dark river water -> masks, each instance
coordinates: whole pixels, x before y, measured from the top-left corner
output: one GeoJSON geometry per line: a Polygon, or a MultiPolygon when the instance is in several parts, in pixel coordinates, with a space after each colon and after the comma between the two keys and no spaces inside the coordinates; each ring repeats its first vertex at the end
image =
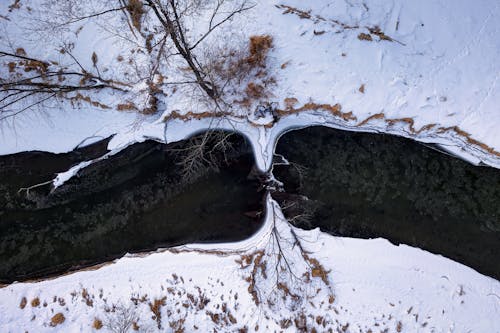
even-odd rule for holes
{"type": "Polygon", "coordinates": [[[181,174],[179,164],[187,146],[185,142],[166,146],[152,141],[133,145],[115,156],[84,169],[79,175],[51,194],[49,185],[32,190],[28,197],[23,193],[17,194],[18,189],[52,179],[55,173],[63,171],[80,161],[96,157],[106,152],[106,141],[68,154],[55,154],[31,152],[0,157],[0,281],[6,283],[16,280],[46,276],[120,257],[127,252],[134,252],[193,242],[221,242],[245,239],[254,233],[261,225],[258,213],[263,210],[263,192],[258,192],[259,182],[255,177],[250,177],[253,160],[250,149],[242,137],[233,134],[230,139],[233,148],[224,156],[208,147],[219,167],[201,167],[196,175],[187,179],[181,174]]]}
{"type": "Polygon", "coordinates": [[[336,235],[366,238],[383,237],[395,243],[404,243],[446,256],[493,277],[500,279],[500,170],[487,167],[477,167],[405,138],[387,135],[349,132],[320,127],[312,127],[285,134],[278,143],[277,153],[282,155],[291,162],[291,166],[274,166],[274,176],[284,182],[285,193],[278,193],[274,195],[285,209],[286,214],[302,227],[317,227],[336,235]],[[303,200],[305,195],[311,200],[303,200]]]}
{"type": "MultiPolygon", "coordinates": [[[[189,156],[188,141],[167,145],[150,141],[132,145],[120,153],[86,168],[64,185],[53,192],[49,184],[18,193],[19,189],[53,179],[55,175],[82,161],[93,159],[106,153],[107,140],[66,154],[30,152],[0,157],[0,283],[48,276],[117,258],[128,252],[136,252],[193,242],[221,242],[241,240],[250,236],[261,226],[263,203],[262,178],[253,169],[254,164],[249,145],[241,136],[233,135],[229,139],[233,148],[222,154],[211,141],[204,151],[205,156],[216,162],[217,166],[192,167],[197,171],[189,178],[184,177],[179,163],[189,156]]],[[[274,165],[274,175],[284,183],[284,192],[272,193],[293,223],[304,228],[320,227],[331,234],[364,238],[383,237],[395,243],[402,243],[418,247],[446,256],[493,277],[500,279],[500,170],[484,167],[477,167],[410,140],[388,135],[347,132],[318,126],[286,133],[278,142],[277,151],[290,162],[290,166],[274,165]]]]}

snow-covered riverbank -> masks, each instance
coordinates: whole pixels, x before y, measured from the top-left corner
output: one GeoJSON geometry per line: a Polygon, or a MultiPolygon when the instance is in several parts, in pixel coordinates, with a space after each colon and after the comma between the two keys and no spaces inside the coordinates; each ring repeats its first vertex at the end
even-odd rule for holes
{"type": "MultiPolygon", "coordinates": [[[[0,124],[0,155],[35,150],[63,152],[115,134],[109,145],[112,154],[132,143],[151,139],[171,143],[208,128],[234,130],[247,135],[253,147],[257,166],[264,171],[271,170],[276,141],[282,133],[293,128],[321,125],[349,130],[390,133],[440,145],[451,152],[475,164],[483,163],[500,168],[499,62],[500,42],[498,36],[500,4],[493,0],[469,1],[426,0],[417,2],[364,0],[281,1],[261,0],[246,14],[235,17],[221,33],[243,31],[249,35],[271,35],[275,44],[269,56],[268,68],[274,80],[269,101],[277,103],[280,119],[254,119],[254,108],[242,109],[224,118],[193,116],[207,111],[192,101],[192,96],[183,90],[171,91],[163,97],[159,114],[148,116],[116,109],[122,95],[103,94],[102,99],[112,107],[102,110],[84,98],[69,109],[67,103],[55,104],[41,111],[21,113],[0,124]]],[[[279,207],[268,197],[266,224],[260,232],[244,243],[189,246],[121,259],[112,264],[46,281],[13,284],[0,289],[0,332],[86,332],[96,330],[118,318],[143,331],[172,330],[183,328],[187,331],[289,331],[325,331],[329,328],[349,332],[500,332],[500,283],[446,258],[403,245],[395,246],[383,239],[365,240],[333,237],[315,230],[307,232],[290,228],[284,221],[279,207]],[[288,270],[288,284],[283,284],[271,273],[280,269],[288,270]],[[295,235],[301,239],[301,248],[294,240],[295,235]],[[281,262],[283,253],[288,255],[286,263],[281,262]],[[277,250],[278,242],[287,248],[277,250]]],[[[75,48],[84,66],[92,68],[93,51],[99,55],[101,69],[112,68],[123,47],[121,39],[88,20],[64,32],[74,37],[75,48]]],[[[41,43],[26,32],[22,24],[36,18],[37,0],[25,0],[19,8],[9,8],[10,2],[0,3],[0,21],[4,30],[14,34],[21,46],[44,59],[59,59],[60,50],[53,45],[41,43]]],[[[59,186],[89,162],[84,162],[55,178],[59,186]]],[[[131,95],[142,101],[140,87],[133,87],[131,95]]],[[[1,47],[10,47],[10,39],[4,36],[0,38],[1,47]]]]}

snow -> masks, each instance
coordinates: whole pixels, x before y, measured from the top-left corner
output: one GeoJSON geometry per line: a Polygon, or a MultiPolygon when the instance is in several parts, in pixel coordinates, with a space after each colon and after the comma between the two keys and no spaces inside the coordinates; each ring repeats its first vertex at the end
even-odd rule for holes
{"type": "MultiPolygon", "coordinates": [[[[287,131],[314,125],[320,125],[352,131],[384,132],[439,144],[446,150],[475,164],[483,163],[500,168],[500,92],[498,88],[500,43],[498,36],[500,8],[499,1],[437,0],[407,1],[346,0],[288,1],[260,0],[253,10],[237,17],[216,35],[236,31],[249,35],[270,34],[274,41],[267,69],[277,82],[272,87],[272,98],[285,112],[273,127],[271,117],[255,119],[253,109],[233,109],[234,115],[221,118],[167,119],[174,111],[182,115],[211,111],[194,99],[192,90],[180,89],[163,98],[157,115],[148,116],[132,111],[117,111],[119,103],[133,101],[137,106],[146,105],[145,82],[135,83],[127,94],[105,91],[96,96],[110,109],[99,108],[84,102],[73,105],[56,101],[42,110],[22,113],[0,124],[0,154],[39,150],[60,153],[114,134],[107,148],[113,154],[133,143],[151,139],[163,142],[174,142],[204,130],[217,128],[240,132],[248,138],[253,148],[257,167],[263,171],[271,171],[276,141],[287,131]],[[295,110],[312,102],[322,106],[287,115],[286,98],[296,99],[295,110]],[[376,27],[395,41],[381,40],[368,29],[376,27]],[[372,41],[359,40],[360,33],[372,34],[372,41]],[[291,7],[309,14],[310,18],[300,18],[291,7]],[[327,111],[337,104],[341,107],[341,115],[327,111]]],[[[114,304],[121,308],[133,307],[143,331],[158,331],[149,303],[166,296],[162,325],[170,329],[169,322],[184,322],[187,331],[226,331],[232,315],[237,322],[234,327],[254,329],[258,324],[261,331],[297,331],[295,321],[286,329],[281,329],[285,317],[293,319],[302,312],[314,316],[306,321],[312,325],[319,316],[332,327],[352,332],[388,330],[418,332],[500,332],[500,283],[446,258],[403,245],[396,246],[383,239],[362,240],[330,236],[317,230],[307,232],[292,228],[285,222],[277,204],[268,198],[265,224],[259,232],[246,241],[228,244],[193,244],[146,254],[126,256],[112,263],[49,280],[11,284],[0,289],[0,332],[88,332],[95,318],[104,321],[121,311],[107,312],[114,304]],[[276,263],[277,257],[272,239],[277,234],[282,236],[284,249],[298,275],[309,272],[297,245],[289,240],[299,235],[302,246],[329,271],[328,285],[314,277],[311,283],[291,285],[291,291],[310,301],[297,305],[288,298],[281,303],[275,284],[261,276],[257,281],[262,292],[276,301],[256,304],[249,292],[249,269],[235,262],[261,249],[268,263],[276,263]],[[49,325],[52,316],[60,312],[67,319],[55,328],[49,325]],[[187,295],[210,299],[205,308],[193,303],[187,295]],[[38,297],[41,305],[33,307],[29,302],[38,297]],[[130,297],[143,297],[135,306],[130,297]],[[19,308],[23,297],[27,299],[27,307],[19,308]],[[336,300],[329,304],[331,292],[336,300]],[[213,321],[216,313],[223,319],[213,321]],[[230,309],[222,310],[225,301],[230,309]]],[[[74,52],[85,67],[92,67],[91,53],[99,54],[99,67],[116,80],[127,79],[128,62],[117,64],[115,60],[119,55],[129,56],[132,48],[124,39],[140,44],[143,37],[124,32],[120,37],[91,20],[80,22],[77,27],[41,36],[32,36],[31,25],[22,25],[44,16],[36,10],[39,0],[25,0],[20,10],[8,11],[8,2],[0,2],[0,28],[6,32],[0,39],[0,49],[8,49],[13,35],[25,49],[44,59],[67,61],[59,52],[58,43],[69,36],[75,40],[74,52]],[[25,12],[28,5],[35,9],[32,13],[25,12]]],[[[54,186],[59,186],[96,160],[83,162],[56,176],[54,186]]],[[[134,59],[139,72],[147,69],[148,56],[135,52],[134,59]]],[[[120,20],[111,15],[107,21],[111,27],[120,26],[120,20]]],[[[93,6],[105,6],[104,2],[90,0],[93,6]]],[[[223,42],[214,37],[206,43],[223,42]]]]}
{"type": "MultiPolygon", "coordinates": [[[[194,324],[201,333],[214,330],[229,331],[246,326],[252,331],[257,325],[266,332],[281,331],[279,321],[290,313],[289,304],[282,304],[279,312],[272,311],[267,304],[256,305],[248,292],[247,271],[236,262],[241,256],[266,247],[272,238],[273,227],[280,229],[280,235],[285,236],[289,226],[284,220],[277,204],[268,198],[268,214],[263,228],[252,238],[235,244],[195,244],[149,254],[130,255],[97,269],[83,271],[45,281],[13,284],[0,289],[0,331],[5,332],[77,332],[90,331],[93,320],[97,318],[105,323],[112,314],[106,313],[105,308],[117,304],[135,309],[139,325],[143,330],[158,331],[148,303],[166,296],[166,304],[162,308],[163,327],[168,327],[168,322],[184,317],[186,331],[194,331],[194,324]],[[225,302],[237,323],[231,326],[222,323],[216,324],[210,318],[209,313],[227,314],[220,309],[225,302]],[[190,304],[187,294],[199,295],[199,290],[210,300],[204,309],[198,309],[190,304]],[[57,312],[63,313],[66,320],[55,329],[49,325],[50,319],[57,312]],[[147,300],[134,306],[131,297],[141,298],[146,295],[147,300]],[[24,310],[18,306],[24,296],[28,302],[24,310]],[[38,296],[40,306],[32,307],[30,303],[38,296]],[[92,299],[91,305],[87,304],[86,298],[92,299]]],[[[383,239],[363,240],[330,236],[317,230],[307,231],[294,229],[309,254],[318,259],[330,273],[329,278],[335,298],[328,311],[322,304],[328,304],[329,289],[324,287],[317,295],[306,290],[312,302],[304,305],[306,313],[330,322],[326,327],[341,328],[349,323],[349,332],[382,331],[386,328],[395,333],[399,322],[404,332],[499,332],[498,316],[500,312],[500,283],[446,258],[404,245],[396,246],[383,239]]],[[[300,261],[291,255],[291,264],[299,273],[300,261]]],[[[298,330],[293,323],[285,332],[294,332],[298,330]]],[[[273,283],[273,278],[258,283],[273,283]]],[[[316,320],[308,318],[308,324],[312,325],[316,320]]],[[[293,252],[296,246],[288,249],[293,252]]]]}

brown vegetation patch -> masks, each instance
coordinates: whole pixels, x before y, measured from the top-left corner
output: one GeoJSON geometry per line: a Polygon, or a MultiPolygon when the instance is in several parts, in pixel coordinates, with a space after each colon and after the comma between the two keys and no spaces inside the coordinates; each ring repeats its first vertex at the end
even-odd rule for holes
{"type": "Polygon", "coordinates": [[[287,110],[292,109],[298,102],[298,100],[299,99],[291,97],[293,98],[285,98],[284,100],[285,110],[287,110]]]}
{"type": "Polygon", "coordinates": [[[363,84],[359,87],[358,91],[363,94],[365,93],[365,84],[363,84]]]}
{"type": "Polygon", "coordinates": [[[15,72],[15,70],[17,66],[15,62],[9,62],[8,64],[9,72],[11,73],[15,72]]]}
{"type": "Polygon", "coordinates": [[[166,297],[164,297],[160,299],[156,299],[151,303],[150,301],[149,305],[150,309],[153,314],[153,318],[157,323],[158,329],[161,329],[161,321],[162,317],[161,312],[161,307],[165,305],[166,303],[166,297]]]}
{"type": "Polygon", "coordinates": [[[246,61],[251,64],[256,65],[264,66],[267,55],[269,51],[273,45],[273,38],[269,35],[260,35],[256,36],[250,36],[249,51],[250,54],[246,61]]]}
{"type": "Polygon", "coordinates": [[[103,326],[103,325],[102,321],[96,318],[95,318],[93,322],[92,327],[97,330],[100,330],[103,326]]]}
{"type": "Polygon", "coordinates": [[[376,26],[368,28],[371,34],[378,36],[381,39],[379,40],[384,40],[393,42],[394,41],[391,37],[387,36],[383,31],[382,32],[379,26],[376,26]]]}
{"type": "Polygon", "coordinates": [[[371,35],[366,33],[359,33],[357,37],[359,40],[372,41],[373,41],[373,39],[371,35]]]}
{"type": "MultiPolygon", "coordinates": [[[[387,119],[384,113],[377,113],[365,119],[356,125],[357,127],[365,125],[374,119],[379,119],[384,120],[390,127],[398,123],[404,123],[408,125],[409,131],[413,134],[419,134],[425,131],[429,131],[437,126],[437,124],[428,124],[417,130],[414,126],[414,119],[409,117],[401,118],[387,119]]],[[[467,142],[467,143],[480,148],[493,156],[500,157],[500,153],[493,148],[473,138],[472,138],[471,134],[461,129],[457,126],[452,126],[450,127],[440,127],[436,129],[436,134],[443,134],[447,132],[453,132],[457,135],[464,138],[467,142]]]]}
{"type": "Polygon", "coordinates": [[[38,307],[40,305],[40,301],[38,297],[34,298],[31,302],[31,306],[34,307],[38,307]]]}
{"type": "Polygon", "coordinates": [[[301,19],[312,19],[312,15],[310,10],[308,11],[298,9],[298,8],[287,5],[276,5],[276,7],[280,9],[284,9],[283,13],[281,14],[285,15],[289,14],[293,14],[297,16],[301,19]]]}
{"type": "Polygon", "coordinates": [[[290,63],[290,61],[288,61],[286,62],[282,64],[281,64],[280,68],[282,69],[286,69],[290,63]]]}
{"type": "Polygon", "coordinates": [[[331,271],[327,271],[324,267],[317,259],[309,257],[307,254],[303,253],[303,256],[306,261],[311,265],[311,273],[312,277],[320,277],[324,284],[328,286],[329,284],[328,275],[331,271]]]}
{"type": "Polygon", "coordinates": [[[372,115],[362,121],[355,126],[361,126],[365,125],[369,122],[374,119],[385,119],[385,114],[383,113],[379,113],[372,115]]]}
{"type": "Polygon", "coordinates": [[[20,309],[24,309],[26,306],[27,305],[27,301],[26,297],[23,297],[21,300],[21,301],[19,305],[20,309]]]}
{"type": "Polygon", "coordinates": [[[331,105],[329,104],[319,104],[312,102],[307,103],[301,107],[295,108],[285,101],[286,110],[276,110],[279,116],[285,116],[291,114],[298,113],[306,111],[314,111],[323,110],[328,112],[337,117],[339,117],[346,121],[352,120],[356,121],[357,119],[352,112],[342,112],[341,110],[342,108],[340,104],[331,105]]]}
{"type": "Polygon", "coordinates": [[[457,126],[454,126],[450,127],[440,127],[437,131],[437,133],[444,133],[450,131],[454,132],[458,135],[464,137],[469,144],[477,146],[491,154],[495,156],[500,157],[500,152],[499,152],[485,144],[471,137],[471,134],[465,131],[464,131],[457,126]]]}
{"type": "Polygon", "coordinates": [[[88,292],[85,288],[83,288],[81,294],[81,295],[87,306],[92,307],[93,307],[93,302],[92,298],[88,292]]]}
{"type": "Polygon", "coordinates": [[[250,82],[247,86],[245,90],[246,95],[250,98],[254,99],[258,99],[263,97],[267,94],[265,94],[265,89],[262,85],[254,83],[255,82],[250,82]]]}
{"type": "Polygon", "coordinates": [[[173,119],[177,119],[185,121],[192,120],[194,119],[197,120],[208,118],[217,117],[224,117],[229,116],[232,114],[229,112],[207,112],[197,113],[190,111],[184,114],[180,114],[180,113],[176,111],[172,111],[169,115],[164,118],[165,122],[169,121],[173,119]]]}
{"type": "Polygon", "coordinates": [[[261,302],[259,298],[256,285],[256,281],[257,275],[259,270],[264,279],[268,278],[267,277],[266,272],[266,262],[262,260],[264,255],[264,250],[260,250],[255,252],[247,254],[241,255],[240,259],[234,260],[239,264],[241,269],[245,269],[254,264],[249,276],[245,279],[249,284],[248,291],[251,296],[254,303],[258,306],[261,302]]]}
{"type": "Polygon", "coordinates": [[[133,102],[129,101],[125,103],[118,104],[116,108],[119,111],[138,111],[138,109],[136,105],[133,102]]]}
{"type": "Polygon", "coordinates": [[[145,13],[145,10],[144,10],[142,1],[138,0],[129,0],[127,4],[126,9],[130,15],[132,23],[132,24],[136,30],[140,32],[141,31],[142,23],[142,18],[145,13]]]}
{"type": "Polygon", "coordinates": [[[23,56],[27,56],[27,54],[25,50],[23,49],[25,48],[17,48],[15,52],[16,55],[23,56]]]}
{"type": "MultiPolygon", "coordinates": [[[[326,22],[330,23],[339,27],[343,30],[349,30],[365,28],[371,33],[364,33],[362,32],[358,34],[358,39],[363,40],[370,41],[374,40],[373,39],[372,35],[379,37],[379,40],[382,40],[392,42],[396,42],[402,45],[406,45],[394,39],[387,35],[377,26],[369,27],[371,26],[360,26],[355,24],[351,25],[336,19],[327,19],[317,14],[313,14],[311,10],[305,10],[299,9],[295,7],[287,5],[275,5],[279,9],[283,9],[283,15],[290,14],[296,15],[301,19],[307,19],[312,21],[316,24],[322,22],[326,22]]],[[[313,30],[314,35],[320,35],[327,32],[323,30],[319,31],[313,30]]]]}
{"type": "Polygon", "coordinates": [[[65,320],[65,316],[61,313],[56,313],[51,319],[50,326],[54,327],[58,325],[63,323],[65,320]]]}
{"type": "Polygon", "coordinates": [[[75,96],[71,97],[68,98],[73,106],[75,106],[74,102],[75,103],[84,102],[88,103],[93,106],[96,107],[103,109],[111,109],[111,107],[97,101],[92,100],[89,96],[82,95],[81,93],[77,93],[75,96]]]}

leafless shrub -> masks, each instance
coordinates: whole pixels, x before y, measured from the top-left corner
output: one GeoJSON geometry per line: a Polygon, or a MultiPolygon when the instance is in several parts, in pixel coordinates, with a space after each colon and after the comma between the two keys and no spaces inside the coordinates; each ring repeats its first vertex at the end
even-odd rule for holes
{"type": "Polygon", "coordinates": [[[197,179],[208,171],[218,171],[220,166],[229,162],[229,154],[234,148],[230,139],[233,134],[228,132],[209,130],[202,134],[190,138],[187,143],[182,147],[177,146],[170,149],[177,157],[177,164],[180,166],[182,179],[186,182],[189,183],[197,179]]]}
{"type": "Polygon", "coordinates": [[[114,333],[125,333],[129,332],[135,322],[136,324],[139,319],[139,317],[136,312],[136,308],[132,305],[128,306],[128,307],[122,304],[113,305],[107,314],[105,319],[103,322],[103,326],[107,329],[114,333]]]}
{"type": "Polygon", "coordinates": [[[275,82],[267,67],[268,53],[272,46],[272,37],[268,35],[251,36],[247,42],[244,37],[236,35],[226,43],[216,46],[212,45],[203,50],[203,59],[205,59],[202,69],[206,75],[207,79],[212,85],[217,87],[218,95],[218,102],[219,106],[228,108],[236,102],[241,105],[249,106],[253,101],[257,101],[270,97],[269,88],[275,82]]]}

